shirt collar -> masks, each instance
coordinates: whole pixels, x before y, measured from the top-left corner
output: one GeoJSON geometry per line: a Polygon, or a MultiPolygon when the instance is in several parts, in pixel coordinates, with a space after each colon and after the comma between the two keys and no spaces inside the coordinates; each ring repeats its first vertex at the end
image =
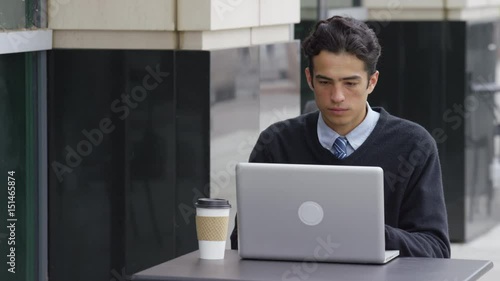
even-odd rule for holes
{"type": "MultiPolygon", "coordinates": [[[[371,133],[376,125],[378,121],[380,114],[371,109],[367,101],[367,114],[362,122],[355,128],[349,133],[345,136],[348,141],[350,146],[355,150],[361,146],[371,133]]],[[[340,136],[338,133],[333,130],[325,123],[321,113],[320,112],[318,119],[317,126],[318,138],[321,145],[327,149],[330,149],[333,145],[334,141],[340,136]]]]}

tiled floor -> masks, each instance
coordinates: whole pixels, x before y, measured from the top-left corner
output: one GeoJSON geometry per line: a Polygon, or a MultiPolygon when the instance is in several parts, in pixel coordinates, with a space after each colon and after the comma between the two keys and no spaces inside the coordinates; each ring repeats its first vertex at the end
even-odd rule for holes
{"type": "Polygon", "coordinates": [[[494,267],[479,280],[482,281],[500,281],[500,225],[499,225],[487,233],[466,244],[452,244],[452,258],[457,259],[469,259],[490,260],[494,263],[494,267]]]}

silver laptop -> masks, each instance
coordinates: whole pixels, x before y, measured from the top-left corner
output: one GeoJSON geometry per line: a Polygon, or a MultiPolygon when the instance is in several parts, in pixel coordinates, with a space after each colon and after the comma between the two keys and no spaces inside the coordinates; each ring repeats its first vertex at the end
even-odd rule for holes
{"type": "Polygon", "coordinates": [[[384,200],[383,170],[378,167],[313,165],[284,164],[239,163],[236,168],[239,255],[243,258],[257,259],[361,263],[383,264],[399,256],[399,251],[385,251],[384,200]]]}

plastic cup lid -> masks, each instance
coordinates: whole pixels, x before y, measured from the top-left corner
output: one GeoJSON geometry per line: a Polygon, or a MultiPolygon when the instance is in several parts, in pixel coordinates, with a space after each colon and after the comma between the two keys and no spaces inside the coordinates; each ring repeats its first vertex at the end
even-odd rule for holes
{"type": "Polygon", "coordinates": [[[216,209],[227,209],[231,208],[231,206],[228,201],[229,200],[224,199],[214,198],[199,198],[195,204],[196,208],[216,209]]]}

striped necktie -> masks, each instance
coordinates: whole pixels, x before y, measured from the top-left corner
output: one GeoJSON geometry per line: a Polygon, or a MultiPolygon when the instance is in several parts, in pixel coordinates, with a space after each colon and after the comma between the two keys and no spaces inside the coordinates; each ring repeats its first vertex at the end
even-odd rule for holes
{"type": "Polygon", "coordinates": [[[344,159],[346,156],[347,158],[347,139],[344,137],[338,137],[335,141],[333,145],[334,155],[339,159],[344,159]]]}

